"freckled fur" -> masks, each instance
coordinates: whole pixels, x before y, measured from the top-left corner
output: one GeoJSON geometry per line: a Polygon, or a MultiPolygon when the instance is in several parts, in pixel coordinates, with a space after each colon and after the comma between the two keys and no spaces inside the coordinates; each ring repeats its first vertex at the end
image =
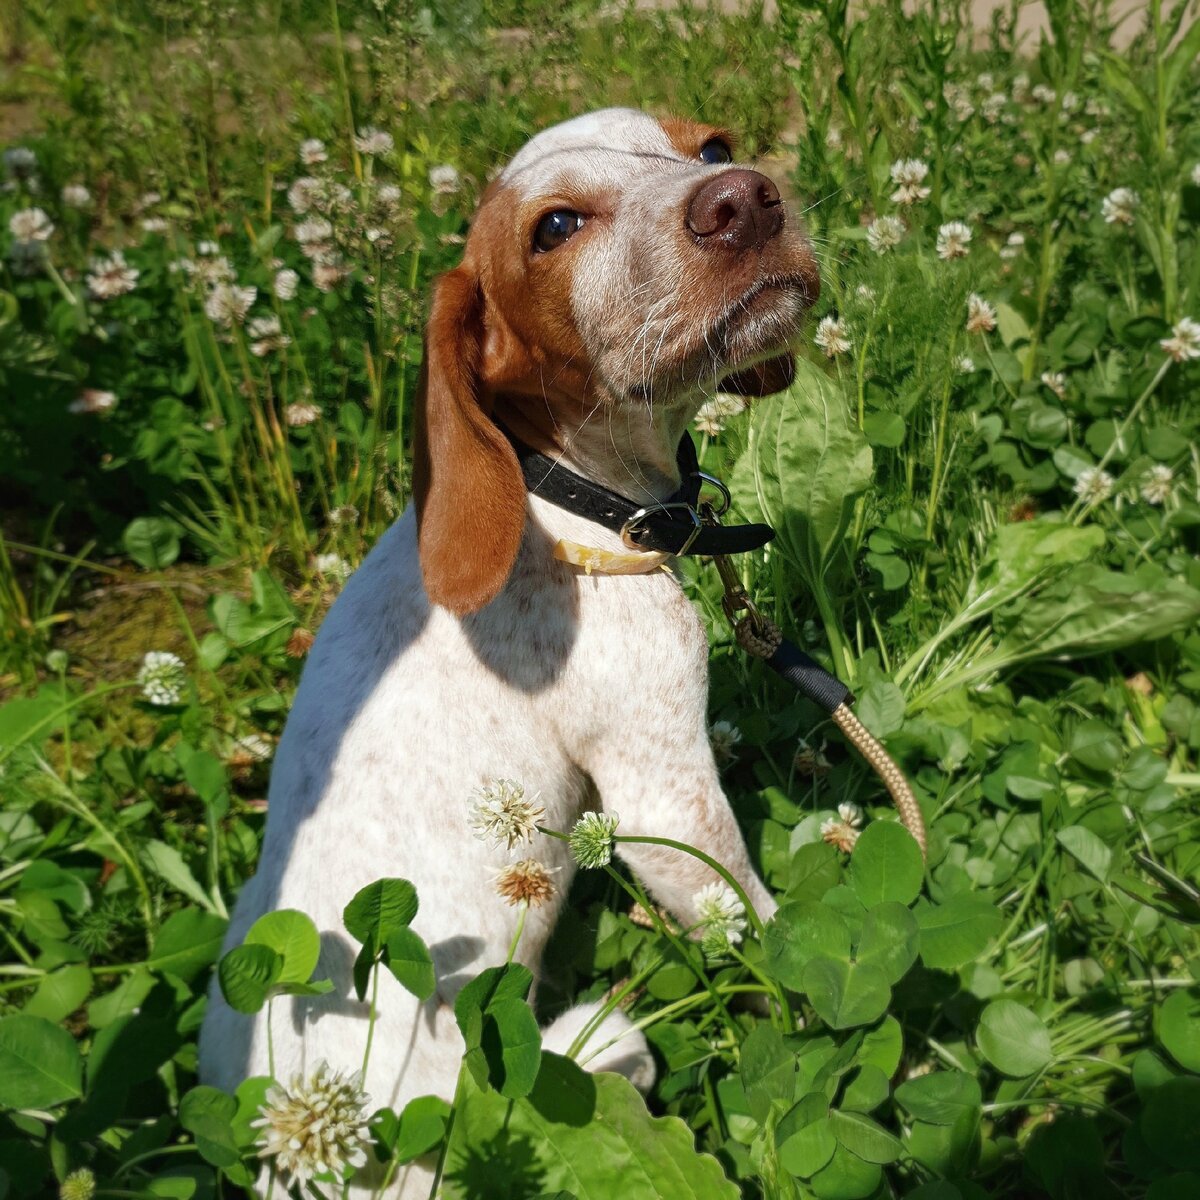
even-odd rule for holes
{"type": "MultiPolygon", "coordinates": [[[[613,551],[624,549],[614,534],[525,494],[495,417],[589,476],[637,499],[666,496],[677,485],[674,446],[716,375],[771,358],[794,331],[805,296],[784,291],[741,332],[742,348],[700,365],[669,324],[709,320],[714,287],[732,300],[775,262],[717,259],[679,234],[680,212],[706,170],[693,157],[712,130],[686,122],[662,124],[633,110],[605,110],[543,132],[516,156],[485,199],[460,266],[440,286],[429,329],[415,453],[417,503],[379,541],[332,608],[313,645],[273,767],[266,834],[258,871],[239,898],[225,947],[235,946],[262,913],[291,906],[311,915],[322,934],[320,975],[334,980],[332,995],[274,1001],[276,1077],[309,1072],[321,1058],[343,1071],[360,1065],[367,1032],[367,1006],[354,998],[350,970],[357,949],[342,930],[341,911],[360,887],[386,875],[409,878],[422,899],[414,927],[432,949],[437,993],[423,1006],[381,971],[377,1025],[365,1086],[373,1106],[400,1108],[418,1094],[452,1095],[462,1046],[451,1008],[459,988],[485,967],[504,962],[518,913],[495,894],[493,876],[508,860],[531,855],[556,871],[556,899],[530,913],[517,955],[535,974],[574,870],[566,844],[543,837],[507,856],[473,837],[467,823],[471,793],[496,778],[519,779],[545,809],[544,824],[566,831],[589,806],[620,815],[620,833],[667,836],[694,844],[729,867],[765,918],[775,902],[755,874],[718,777],[707,735],[707,646],[702,624],[671,573],[590,577],[552,558],[558,538],[613,551]],[[531,260],[524,239],[541,194],[564,187],[599,196],[612,210],[586,243],[531,260]]],[[[200,1077],[227,1090],[268,1069],[265,1016],[233,1013],[214,984],[200,1042],[200,1077]]],[[[692,896],[714,878],[695,858],[657,848],[627,847],[622,855],[655,896],[684,923],[693,922],[692,896]]],[[[654,1068],[644,1038],[615,1013],[589,1047],[628,1035],[588,1066],[622,1071],[645,1089],[654,1068]]],[[[404,1168],[388,1191],[393,1200],[428,1195],[430,1163],[404,1168]]],[[[572,1009],[544,1032],[546,1047],[563,1053],[590,1013],[572,1009]]],[[[769,252],[806,271],[808,247],[793,229],[769,252]]]]}

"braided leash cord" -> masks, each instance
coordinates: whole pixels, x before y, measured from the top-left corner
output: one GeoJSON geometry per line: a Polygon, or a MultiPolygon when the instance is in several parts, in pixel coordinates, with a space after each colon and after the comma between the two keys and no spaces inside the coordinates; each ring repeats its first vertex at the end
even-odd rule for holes
{"type": "MultiPolygon", "coordinates": [[[[834,722],[875,771],[888,790],[903,823],[918,843],[924,858],[927,854],[927,837],[922,814],[915,796],[904,774],[882,745],[860,722],[847,703],[841,702],[831,713],[834,722]]],[[[770,659],[784,642],[780,629],[760,614],[743,616],[733,623],[736,641],[748,654],[766,660],[770,659]]]]}

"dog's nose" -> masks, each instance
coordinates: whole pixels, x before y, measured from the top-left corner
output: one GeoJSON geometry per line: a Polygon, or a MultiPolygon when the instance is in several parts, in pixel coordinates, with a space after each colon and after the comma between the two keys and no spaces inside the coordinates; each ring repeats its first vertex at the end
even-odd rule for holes
{"type": "Polygon", "coordinates": [[[736,251],[761,250],[770,239],[778,234],[783,225],[783,209],[777,188],[767,176],[748,168],[725,171],[706,181],[693,194],[687,208],[686,223],[691,232],[709,244],[716,243],[736,251]]]}

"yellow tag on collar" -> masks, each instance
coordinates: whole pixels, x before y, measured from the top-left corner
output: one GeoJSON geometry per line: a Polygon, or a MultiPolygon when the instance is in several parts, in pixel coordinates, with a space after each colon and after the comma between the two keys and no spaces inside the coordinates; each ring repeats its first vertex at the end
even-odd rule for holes
{"type": "Polygon", "coordinates": [[[584,546],[570,541],[560,539],[556,544],[553,553],[556,559],[582,568],[588,576],[595,572],[606,574],[622,575],[648,573],[663,567],[671,556],[665,552],[643,551],[625,553],[584,546]]]}

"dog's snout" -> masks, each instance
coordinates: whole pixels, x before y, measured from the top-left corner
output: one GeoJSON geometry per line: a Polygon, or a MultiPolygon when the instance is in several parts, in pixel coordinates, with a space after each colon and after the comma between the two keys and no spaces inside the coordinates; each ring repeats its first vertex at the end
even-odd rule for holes
{"type": "Polygon", "coordinates": [[[778,234],[783,225],[783,210],[778,190],[773,182],[760,172],[747,169],[736,169],[723,172],[704,182],[693,194],[688,204],[686,222],[691,232],[708,244],[716,243],[736,251],[761,250],[769,240],[778,234]]]}

